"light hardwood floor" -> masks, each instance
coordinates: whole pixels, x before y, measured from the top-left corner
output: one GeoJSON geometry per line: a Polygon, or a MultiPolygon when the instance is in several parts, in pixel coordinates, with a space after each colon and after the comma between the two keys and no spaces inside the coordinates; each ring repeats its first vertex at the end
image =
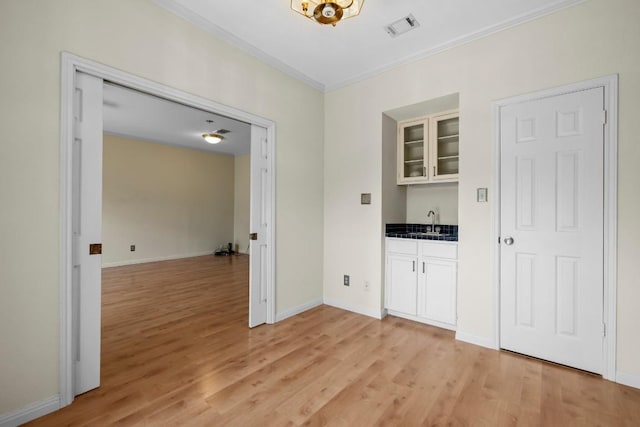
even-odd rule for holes
{"type": "Polygon", "coordinates": [[[456,341],[451,332],[389,316],[381,321],[323,305],[277,324],[248,329],[248,256],[220,257],[209,256],[103,270],[102,386],[77,398],[72,405],[29,424],[35,426],[72,426],[135,425],[162,426],[293,426],[297,425],[372,426],[466,425],[471,426],[636,426],[640,425],[640,390],[614,384],[592,375],[505,352],[494,351],[456,341]]]}

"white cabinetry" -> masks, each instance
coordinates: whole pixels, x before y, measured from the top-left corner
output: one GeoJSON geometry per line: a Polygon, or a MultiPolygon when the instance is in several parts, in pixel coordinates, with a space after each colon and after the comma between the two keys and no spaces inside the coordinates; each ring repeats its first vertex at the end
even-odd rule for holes
{"type": "Polygon", "coordinates": [[[417,316],[451,325],[456,325],[456,294],[457,266],[455,261],[437,259],[433,258],[422,258],[422,268],[425,273],[422,278],[424,282],[420,284],[418,299],[419,304],[417,316]]]}
{"type": "Polygon", "coordinates": [[[428,159],[429,118],[425,117],[418,119],[405,121],[398,124],[397,174],[397,183],[401,184],[422,183],[428,180],[427,172],[429,164],[428,159]]]}
{"type": "Polygon", "coordinates": [[[451,111],[399,122],[398,127],[397,158],[397,184],[420,184],[438,182],[454,182],[458,180],[459,160],[459,111],[451,111]]]}
{"type": "Polygon", "coordinates": [[[418,279],[416,271],[417,258],[412,256],[393,254],[389,254],[387,261],[387,267],[390,280],[395,286],[390,287],[387,297],[388,304],[388,308],[397,311],[409,314],[416,315],[417,311],[417,291],[418,279]]]}
{"type": "Polygon", "coordinates": [[[429,141],[430,145],[429,150],[430,181],[457,181],[459,169],[459,112],[452,112],[452,113],[437,115],[430,118],[431,131],[429,141]]]}
{"type": "Polygon", "coordinates": [[[457,243],[438,241],[386,238],[386,247],[385,306],[389,314],[414,320],[450,329],[455,329],[456,323],[457,250],[457,243]]]}

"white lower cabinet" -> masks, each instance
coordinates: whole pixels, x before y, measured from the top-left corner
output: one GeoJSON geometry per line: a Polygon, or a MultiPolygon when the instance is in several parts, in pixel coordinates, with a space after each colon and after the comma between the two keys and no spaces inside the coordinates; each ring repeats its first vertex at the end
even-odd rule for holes
{"type": "Polygon", "coordinates": [[[385,307],[390,314],[454,330],[456,326],[457,251],[457,242],[449,242],[386,238],[386,247],[385,307]]]}
{"type": "Polygon", "coordinates": [[[417,314],[417,300],[418,278],[416,271],[417,258],[409,256],[392,254],[387,257],[387,268],[390,281],[395,285],[390,287],[387,294],[387,308],[393,310],[413,315],[417,314]]]}
{"type": "Polygon", "coordinates": [[[418,295],[418,316],[452,325],[456,325],[456,293],[457,271],[457,263],[454,261],[426,258],[421,261],[425,274],[422,274],[418,295]]]}

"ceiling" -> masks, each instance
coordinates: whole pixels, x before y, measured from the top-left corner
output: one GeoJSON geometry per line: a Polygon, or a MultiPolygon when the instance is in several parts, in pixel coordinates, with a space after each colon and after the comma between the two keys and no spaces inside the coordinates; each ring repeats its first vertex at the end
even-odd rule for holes
{"type": "Polygon", "coordinates": [[[283,71],[323,91],[329,91],[371,76],[403,63],[422,58],[495,32],[585,1],[577,0],[365,0],[361,15],[339,23],[336,27],[320,25],[290,10],[290,0],[214,0],[153,0],[159,5],[182,17],[283,71]],[[415,29],[392,39],[383,27],[412,13],[420,25],[415,29]]]}
{"type": "Polygon", "coordinates": [[[103,121],[104,131],[111,134],[181,147],[232,155],[249,154],[251,129],[250,124],[207,112],[107,82],[104,86],[103,107],[103,121]],[[201,134],[223,129],[231,131],[224,135],[224,140],[217,144],[206,143],[201,134]],[[211,125],[205,120],[215,120],[211,125]]]}

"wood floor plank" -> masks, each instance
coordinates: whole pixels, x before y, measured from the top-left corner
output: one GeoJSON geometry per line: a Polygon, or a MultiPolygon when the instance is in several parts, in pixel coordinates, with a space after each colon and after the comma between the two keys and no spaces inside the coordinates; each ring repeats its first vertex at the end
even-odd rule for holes
{"type": "Polygon", "coordinates": [[[275,324],[248,329],[248,256],[217,257],[207,256],[186,259],[104,269],[103,278],[101,387],[77,397],[72,405],[28,424],[32,426],[327,426],[592,426],[640,426],[640,390],[605,381],[593,375],[510,353],[495,351],[456,341],[453,332],[389,316],[382,321],[323,305],[275,324]]]}

